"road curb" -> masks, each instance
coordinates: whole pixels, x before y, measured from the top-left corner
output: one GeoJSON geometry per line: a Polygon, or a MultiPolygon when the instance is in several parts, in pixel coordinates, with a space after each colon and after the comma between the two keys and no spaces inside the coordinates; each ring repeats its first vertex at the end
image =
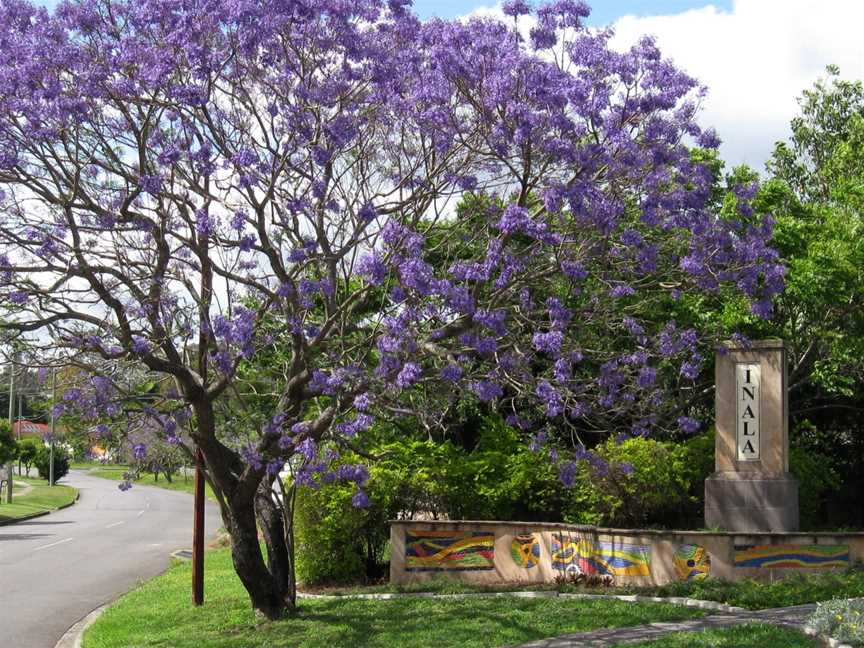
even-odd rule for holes
{"type": "Polygon", "coordinates": [[[13,524],[47,515],[53,511],[41,511],[39,512],[33,513],[22,517],[4,521],[0,521],[0,526],[4,526],[13,524]]]}
{"type": "Polygon", "coordinates": [[[109,607],[113,601],[102,605],[93,610],[68,629],[56,644],[54,648],[82,648],[83,637],[84,633],[104,612],[109,607]]]}
{"type": "Polygon", "coordinates": [[[75,504],[80,497],[80,492],[76,492],[75,498],[73,500],[54,509],[36,512],[22,517],[4,521],[0,521],[0,526],[4,526],[18,523],[51,514],[51,513],[68,508],[75,504]]]}

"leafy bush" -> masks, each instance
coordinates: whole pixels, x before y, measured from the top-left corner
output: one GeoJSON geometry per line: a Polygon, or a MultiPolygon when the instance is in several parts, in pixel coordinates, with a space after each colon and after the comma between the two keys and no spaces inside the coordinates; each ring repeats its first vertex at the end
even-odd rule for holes
{"type": "Polygon", "coordinates": [[[864,599],[849,600],[837,599],[818,604],[816,611],[808,618],[808,625],[820,634],[829,636],[842,642],[856,646],[864,646],[864,599]]]}
{"type": "MultiPolygon", "coordinates": [[[[54,479],[56,483],[68,473],[70,467],[68,453],[62,446],[55,445],[54,450],[54,479]]],[[[46,446],[42,446],[38,451],[34,462],[40,477],[47,480],[50,476],[50,448],[46,446]]]]}
{"type": "Polygon", "coordinates": [[[594,450],[600,461],[580,461],[573,489],[569,493],[564,518],[567,522],[605,526],[634,527],[657,526],[682,527],[701,519],[701,509],[704,480],[713,468],[713,434],[702,434],[681,443],[665,442],[638,437],[619,442],[611,438],[594,450]]]}
{"type": "Polygon", "coordinates": [[[362,517],[364,512],[353,508],[351,504],[351,490],[346,487],[332,485],[316,491],[305,487],[299,488],[295,502],[294,529],[296,548],[296,577],[303,584],[342,583],[362,581],[365,575],[360,529],[363,525],[362,517]]]}
{"type": "MultiPolygon", "coordinates": [[[[511,519],[530,520],[557,519],[566,493],[547,457],[527,451],[517,432],[494,417],[483,421],[471,451],[452,442],[412,439],[381,428],[369,432],[380,435],[373,452],[381,458],[369,466],[370,479],[364,487],[372,504],[364,510],[352,507],[353,487],[332,484],[315,491],[305,487],[298,490],[295,508],[296,568],[298,580],[306,584],[334,584],[375,580],[386,574],[389,537],[388,520],[421,516],[449,519],[511,519]]],[[[365,463],[362,458],[343,455],[346,462],[365,463]]]]}
{"type": "Polygon", "coordinates": [[[7,421],[0,419],[0,465],[4,465],[8,462],[13,461],[17,456],[19,449],[14,437],[12,436],[11,429],[7,421]]]}
{"type": "Polygon", "coordinates": [[[39,439],[31,437],[27,437],[18,442],[18,461],[22,463],[24,468],[26,474],[35,461],[39,451],[44,446],[44,442],[39,439]]]}

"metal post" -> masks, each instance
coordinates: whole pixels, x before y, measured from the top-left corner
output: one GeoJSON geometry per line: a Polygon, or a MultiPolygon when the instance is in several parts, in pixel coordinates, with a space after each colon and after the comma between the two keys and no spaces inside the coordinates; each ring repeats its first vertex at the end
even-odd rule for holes
{"type": "Polygon", "coordinates": [[[56,397],[56,369],[52,368],[52,398],[51,403],[50,426],[49,475],[49,486],[55,486],[54,469],[55,417],[54,412],[56,397]]]}
{"type": "MultiPolygon", "coordinates": [[[[9,409],[8,413],[10,429],[10,434],[14,423],[14,357],[10,360],[9,369],[10,376],[9,391],[9,409]]],[[[7,504],[12,502],[13,481],[13,466],[10,461],[7,465],[8,478],[6,500],[7,504]]]]}
{"type": "Polygon", "coordinates": [[[204,571],[204,497],[205,493],[203,467],[203,454],[199,448],[196,455],[194,498],[193,541],[192,574],[193,604],[200,607],[204,601],[204,585],[203,581],[204,571]]]}

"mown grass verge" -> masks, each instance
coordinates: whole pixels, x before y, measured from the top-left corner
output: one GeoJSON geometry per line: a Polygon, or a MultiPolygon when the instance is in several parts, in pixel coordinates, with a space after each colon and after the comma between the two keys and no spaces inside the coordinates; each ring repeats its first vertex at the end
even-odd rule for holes
{"type": "Polygon", "coordinates": [[[796,648],[813,648],[818,645],[815,640],[795,630],[763,624],[750,624],[726,629],[711,629],[695,632],[674,633],[651,641],[633,644],[627,644],[628,648],[796,648]]]}
{"type": "Polygon", "coordinates": [[[5,489],[0,504],[0,523],[5,523],[26,518],[71,504],[77,496],[77,491],[74,487],[56,484],[52,487],[44,480],[14,476],[17,491],[21,493],[23,489],[17,489],[17,484],[21,482],[32,486],[32,490],[27,491],[22,494],[17,494],[13,489],[13,500],[11,504],[5,502],[5,489]]]}
{"type": "Polygon", "coordinates": [[[666,604],[636,604],[614,601],[585,601],[561,599],[519,599],[511,598],[360,600],[301,600],[296,614],[274,623],[255,618],[246,595],[232,567],[228,550],[217,550],[207,553],[205,573],[205,606],[195,609],[190,602],[191,567],[187,563],[174,565],[169,571],[127,594],[105,612],[84,636],[84,648],[149,647],[192,648],[286,647],[307,648],[367,647],[440,648],[448,647],[475,648],[511,645],[550,636],[596,629],[702,617],[705,612],[666,604]]]}
{"type": "MultiPolygon", "coordinates": [[[[133,487],[137,484],[157,487],[180,492],[194,493],[194,478],[190,475],[184,478],[183,474],[173,475],[170,482],[161,474],[157,477],[154,473],[140,472],[137,480],[133,480],[133,487]]],[[[96,462],[92,463],[76,463],[72,465],[73,469],[87,470],[87,475],[117,481],[123,481],[124,474],[130,471],[129,465],[119,464],[103,464],[96,462]]],[[[215,501],[215,497],[209,485],[205,481],[205,490],[206,496],[215,501]]]]}
{"type": "Polygon", "coordinates": [[[458,593],[533,590],[552,590],[569,593],[614,594],[668,597],[684,597],[702,600],[708,600],[755,610],[790,606],[839,598],[853,598],[864,597],[864,569],[857,567],[847,570],[807,574],[799,573],[789,575],[784,579],[768,583],[746,580],[733,583],[716,579],[676,582],[660,586],[622,586],[598,589],[571,585],[511,583],[491,585],[477,585],[446,578],[396,585],[309,587],[303,589],[312,593],[334,595],[351,595],[371,593],[409,592],[458,593]]]}

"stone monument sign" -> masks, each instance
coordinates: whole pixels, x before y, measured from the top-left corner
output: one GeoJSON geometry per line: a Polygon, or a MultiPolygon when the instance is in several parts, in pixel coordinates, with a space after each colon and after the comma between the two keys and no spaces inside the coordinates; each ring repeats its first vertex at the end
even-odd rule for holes
{"type": "Polygon", "coordinates": [[[788,416],[786,358],[783,342],[779,340],[752,341],[747,346],[728,342],[718,350],[715,367],[715,419],[716,423],[715,472],[705,481],[705,522],[707,527],[717,527],[729,531],[797,531],[799,526],[798,483],[789,472],[788,416]]]}

